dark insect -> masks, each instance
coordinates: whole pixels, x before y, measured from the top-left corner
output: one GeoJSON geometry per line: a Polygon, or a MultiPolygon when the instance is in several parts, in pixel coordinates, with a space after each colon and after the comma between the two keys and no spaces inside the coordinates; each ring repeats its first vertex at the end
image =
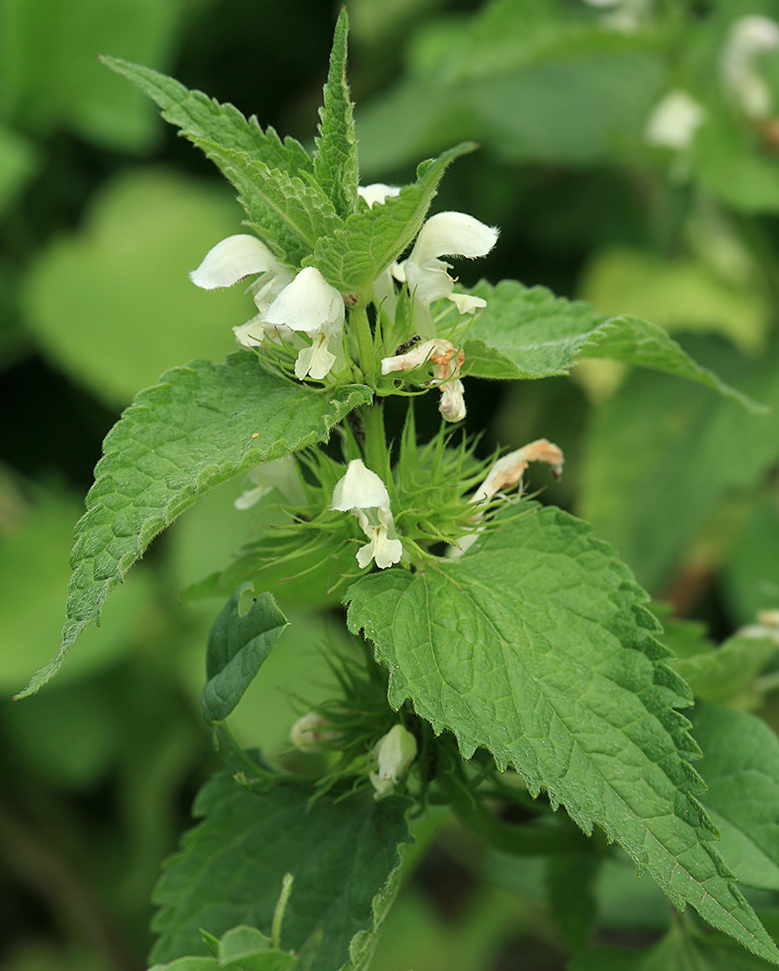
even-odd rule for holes
{"type": "Polygon", "coordinates": [[[414,335],[404,343],[403,343],[398,346],[395,351],[395,356],[400,355],[405,353],[421,341],[421,337],[418,335],[414,335]]]}

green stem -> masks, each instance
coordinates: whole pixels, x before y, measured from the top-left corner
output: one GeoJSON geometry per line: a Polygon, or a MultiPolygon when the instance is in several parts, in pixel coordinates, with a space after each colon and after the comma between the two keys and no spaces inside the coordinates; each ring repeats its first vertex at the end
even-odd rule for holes
{"type": "Polygon", "coordinates": [[[391,478],[391,467],[389,451],[387,445],[383,414],[383,403],[376,398],[373,404],[361,408],[359,412],[364,432],[364,452],[367,466],[378,475],[390,490],[391,478]]]}
{"type": "Polygon", "coordinates": [[[370,324],[365,306],[358,306],[349,311],[349,326],[356,334],[358,346],[359,364],[363,374],[370,384],[372,383],[372,376],[374,360],[374,347],[370,324]]]}
{"type": "Polygon", "coordinates": [[[505,823],[495,817],[478,797],[469,790],[464,780],[455,773],[442,773],[438,778],[443,793],[458,820],[468,829],[490,845],[505,852],[522,856],[533,856],[560,853],[580,852],[588,848],[588,839],[576,830],[564,830],[557,826],[543,828],[533,825],[513,825],[505,823]]]}
{"type": "Polygon", "coordinates": [[[271,930],[271,944],[273,948],[279,950],[281,947],[281,930],[285,911],[292,890],[294,878],[291,873],[286,873],[283,878],[281,892],[274,913],[271,930]]]}

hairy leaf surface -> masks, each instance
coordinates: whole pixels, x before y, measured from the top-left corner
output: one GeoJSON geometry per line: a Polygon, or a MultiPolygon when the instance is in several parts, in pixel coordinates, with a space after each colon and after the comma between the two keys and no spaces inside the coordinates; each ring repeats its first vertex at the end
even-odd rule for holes
{"type": "Polygon", "coordinates": [[[229,356],[225,365],[202,361],[167,371],[156,385],[139,393],[104,441],[104,456],[95,469],[95,482],[86,499],[87,512],[77,524],[66,620],[60,653],[32,679],[22,695],[36,691],[57,671],[68,648],[87,624],[98,619],[106,597],[143,553],[153,538],[211,489],[263,462],[327,439],[331,428],[355,407],[370,400],[370,389],[357,385],[319,391],[267,373],[260,368],[254,355],[240,352],[229,356]]]}
{"type": "Polygon", "coordinates": [[[358,293],[364,301],[370,299],[372,283],[411,243],[418,233],[445,170],[454,159],[475,149],[474,143],[464,143],[445,152],[433,161],[422,163],[417,170],[417,181],[404,187],[397,196],[386,198],[383,204],[378,203],[349,217],[345,226],[318,240],[312,257],[304,261],[308,265],[315,265],[330,284],[343,292],[358,293]]]}
{"type": "Polygon", "coordinates": [[[319,136],[316,141],[318,152],[314,160],[315,175],[319,184],[326,192],[340,215],[346,217],[357,210],[357,188],[359,181],[359,165],[352,104],[346,74],[348,19],[345,6],[339,16],[335,32],[327,82],[324,89],[324,104],[320,111],[321,123],[319,136]]]}
{"type": "Polygon", "coordinates": [[[714,829],[696,798],[702,783],[688,762],[700,751],[688,733],[689,723],[675,709],[690,702],[689,688],[664,663],[671,653],[658,642],[659,625],[645,606],[648,599],[611,547],[594,537],[588,526],[556,508],[527,504],[501,520],[462,558],[425,564],[415,574],[397,568],[362,578],[349,589],[349,627],[375,642],[377,659],[390,669],[389,701],[396,709],[408,698],[437,731],[452,730],[466,758],[480,745],[493,753],[500,767],[515,766],[534,794],[545,788],[553,804],[561,804],[586,833],[596,824],[621,843],[641,868],[646,868],[677,907],[690,902],[705,919],[769,960],[779,960],[778,951],[738,889],[712,842],[714,829]]]}
{"type": "Polygon", "coordinates": [[[469,328],[465,351],[468,373],[478,377],[508,379],[530,379],[569,373],[577,358],[592,357],[609,358],[665,372],[697,382],[739,401],[751,410],[760,410],[760,406],[723,382],[712,372],[699,366],[663,328],[635,317],[606,317],[584,302],[557,297],[543,287],[527,288],[515,281],[505,280],[494,287],[484,280],[469,292],[487,300],[487,309],[469,328]]]}
{"type": "Polygon", "coordinates": [[[238,785],[229,772],[216,775],[200,792],[193,811],[206,820],[184,837],[181,851],[169,860],[153,899],[161,908],[152,926],[161,935],[151,955],[160,964],[186,954],[206,954],[199,928],[217,936],[241,923],[269,932],[284,874],[291,873],[295,881],[284,916],[282,946],[299,952],[316,935],[322,935],[309,971],[335,971],[347,964],[361,969],[369,958],[377,929],[400,872],[400,848],[411,840],[405,817],[407,802],[396,797],[376,803],[366,790],[338,803],[328,793],[309,805],[311,789],[281,786],[268,793],[253,793],[238,785]]]}

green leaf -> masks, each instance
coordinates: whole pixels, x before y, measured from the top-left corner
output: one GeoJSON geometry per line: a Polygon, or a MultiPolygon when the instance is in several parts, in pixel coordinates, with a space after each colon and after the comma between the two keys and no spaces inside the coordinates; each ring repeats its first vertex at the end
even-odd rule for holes
{"type": "Polygon", "coordinates": [[[269,932],[284,875],[289,871],[295,878],[282,929],[282,945],[298,952],[322,935],[309,971],[337,971],[349,962],[362,969],[400,873],[400,848],[411,840],[405,817],[406,801],[395,798],[375,802],[366,790],[337,802],[330,794],[311,802],[311,789],[280,786],[267,793],[251,793],[237,784],[230,773],[219,773],[200,792],[193,812],[207,819],[184,837],[181,851],[169,861],[153,898],[161,908],[152,925],[160,935],[151,957],[163,963],[185,953],[206,953],[198,928],[217,935],[240,923],[269,932]]]}
{"type": "Polygon", "coordinates": [[[246,926],[238,926],[226,932],[219,940],[201,929],[201,934],[206,946],[212,953],[212,957],[189,956],[178,958],[168,964],[155,966],[149,971],[234,971],[291,971],[297,963],[296,955],[273,947],[271,939],[255,928],[246,926]]]}
{"type": "Polygon", "coordinates": [[[697,703],[691,716],[696,736],[705,753],[699,767],[708,787],[701,799],[720,831],[722,854],[742,884],[766,890],[779,891],[779,739],[767,724],[750,713],[714,705],[697,703]]]}
{"type": "Polygon", "coordinates": [[[105,57],[104,62],[113,70],[125,76],[158,104],[165,119],[180,128],[183,134],[203,149],[239,191],[251,224],[279,260],[294,266],[311,250],[318,234],[333,231],[337,217],[329,200],[313,180],[313,162],[303,147],[295,140],[289,137],[282,141],[271,127],[263,131],[254,115],[247,120],[233,105],[222,105],[198,91],[190,91],[175,80],[150,69],[118,59],[105,57]]]}
{"type": "Polygon", "coordinates": [[[328,78],[324,90],[324,105],[320,112],[321,119],[320,134],[316,141],[318,151],[314,164],[316,178],[333,203],[337,213],[345,218],[356,211],[358,202],[357,187],[359,183],[359,165],[353,115],[353,108],[346,76],[348,18],[345,5],[341,10],[335,31],[328,78]]]}
{"type": "Polygon", "coordinates": [[[252,583],[246,583],[235,591],[218,616],[209,634],[206,658],[207,683],[203,691],[202,702],[207,718],[213,721],[222,721],[230,714],[240,700],[288,623],[268,592],[254,598],[250,610],[242,616],[239,611],[241,599],[247,590],[254,590],[252,583]]]}
{"type": "Polygon", "coordinates": [[[469,328],[465,351],[468,373],[478,377],[506,379],[533,379],[569,373],[577,358],[608,358],[662,371],[700,383],[738,401],[750,411],[760,411],[761,407],[720,380],[714,373],[699,366],[663,328],[635,317],[606,317],[587,304],[555,296],[544,287],[527,288],[515,281],[503,281],[495,287],[483,280],[469,292],[487,301],[487,309],[469,328]]]}
{"type": "Polygon", "coordinates": [[[96,480],[86,499],[87,512],[77,524],[66,620],[60,653],[35,675],[21,696],[37,691],[56,672],[69,648],[86,624],[97,621],[108,594],[143,553],[153,538],[212,488],[262,463],[327,438],[332,427],[356,406],[369,402],[372,392],[360,384],[318,391],[263,372],[254,354],[238,353],[230,355],[224,365],[201,361],[163,373],[158,384],[140,393],[104,441],[104,456],[95,469],[96,480]]]}
{"type": "Polygon", "coordinates": [[[375,642],[377,659],[390,669],[389,702],[396,709],[409,697],[417,713],[431,722],[435,731],[452,730],[466,759],[480,746],[490,750],[501,769],[514,765],[534,795],[545,788],[554,807],[560,803],[587,834],[596,824],[625,848],[641,869],[646,868],[678,908],[690,902],[705,919],[769,960],[779,961],[779,953],[739,891],[712,842],[713,828],[695,797],[702,783],[688,762],[700,752],[688,733],[689,723],[675,709],[690,702],[689,688],[664,663],[670,652],[658,643],[659,625],[646,608],[647,596],[609,546],[593,536],[590,527],[558,509],[527,504],[501,520],[463,557],[426,564],[414,574],[396,568],[362,578],[349,589],[348,627],[375,642]]]}
{"type": "Polygon", "coordinates": [[[343,292],[358,293],[363,301],[370,299],[372,283],[411,243],[419,231],[444,171],[453,160],[477,148],[474,143],[465,143],[445,152],[432,162],[422,163],[417,170],[417,181],[403,188],[398,196],[385,198],[385,202],[351,215],[347,220],[344,228],[318,240],[312,256],[304,261],[305,265],[314,265],[330,284],[343,292]]]}
{"type": "Polygon", "coordinates": [[[767,636],[763,638],[736,635],[730,638],[717,648],[710,647],[702,652],[677,660],[674,665],[676,670],[690,685],[697,700],[727,704],[731,701],[739,702],[752,687],[755,679],[779,650],[775,641],[767,636]]]}
{"type": "MultiPolygon", "coordinates": [[[[613,543],[647,589],[655,591],[664,584],[693,539],[729,496],[760,483],[779,455],[779,345],[768,349],[759,359],[743,357],[725,342],[699,339],[685,342],[696,357],[773,409],[768,415],[752,416],[728,399],[716,399],[692,383],[681,383],[663,375],[634,371],[611,399],[593,415],[586,443],[579,510],[605,539],[613,543]]],[[[712,539],[727,542],[721,523],[716,526],[712,539]]]]}
{"type": "Polygon", "coordinates": [[[295,267],[312,252],[319,239],[337,229],[342,223],[329,199],[316,183],[308,183],[284,170],[271,167],[244,151],[226,148],[214,142],[201,139],[193,139],[239,191],[239,200],[249,217],[247,223],[257,234],[280,261],[295,267]]]}

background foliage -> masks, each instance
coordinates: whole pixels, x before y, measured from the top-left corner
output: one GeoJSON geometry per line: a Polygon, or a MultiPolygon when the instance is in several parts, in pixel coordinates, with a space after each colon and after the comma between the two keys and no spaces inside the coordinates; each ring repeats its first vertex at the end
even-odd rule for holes
{"type": "MultiPolygon", "coordinates": [[[[247,515],[232,508],[240,483],[215,490],[153,546],[46,691],[17,705],[8,700],[57,649],[73,533],[104,435],[136,392],[169,367],[198,358],[218,362],[234,347],[230,326],[246,319],[246,298],[233,290],[202,295],[185,276],[216,240],[237,231],[242,212],[208,162],[159,120],[151,102],[96,61],[101,52],[151,66],[310,143],[337,9],[312,0],[0,0],[0,596],[0,774],[9,781],[0,805],[0,962],[8,971],[142,968],[149,949],[150,892],[188,819],[194,793],[217,765],[199,708],[203,645],[220,600],[179,604],[179,591],[225,564],[244,537],[247,515]]],[[[591,301],[598,314],[637,314],[661,324],[726,381],[775,409],[759,419],[703,387],[658,374],[588,361],[567,378],[484,385],[469,394],[469,428],[488,427],[482,452],[545,435],[566,451],[566,474],[558,484],[537,473],[541,497],[591,521],[597,534],[615,544],[642,584],[721,642],[765,608],[779,608],[779,361],[776,350],[779,183],[775,141],[732,120],[717,82],[717,55],[732,19],[751,12],[779,18],[773,0],[661,4],[675,30],[628,37],[601,29],[599,12],[576,0],[403,0],[352,0],[350,63],[363,181],[411,182],[417,161],[470,138],[482,145],[448,169],[435,207],[461,209],[503,229],[499,246],[478,272],[495,282],[505,275],[591,301]],[[669,153],[645,145],[646,118],[665,91],[682,82],[711,114],[682,173],[669,153]]],[[[539,861],[483,851],[451,823],[427,823],[407,861],[405,884],[372,966],[380,971],[465,971],[501,967],[560,969],[596,921],[600,945],[652,943],[673,921],[663,895],[617,856],[595,873],[584,855],[581,886],[572,887],[539,861]]],[[[751,669],[736,638],[707,665],[690,626],[670,627],[679,670],[710,705],[696,708],[695,737],[721,744],[733,719],[752,719],[734,765],[748,773],[754,746],[775,745],[774,648],[769,644],[751,669]]],[[[337,640],[339,627],[307,616],[293,599],[280,605],[294,623],[231,718],[241,742],[280,752],[301,703],[319,698],[329,675],[318,649],[337,640]]],[[[733,765],[722,759],[700,768],[710,787],[705,804],[751,876],[749,899],[774,930],[779,879],[776,829],[766,823],[761,837],[728,811],[733,765]]],[[[671,934],[642,962],[664,966],[758,967],[757,959],[727,955],[715,937],[690,956],[671,934]]],[[[644,967],[631,957],[606,951],[578,959],[575,969],[644,967]]],[[[779,105],[779,62],[773,54],[761,62],[779,105]]],[[[763,796],[770,809],[779,781],[779,760],[763,796]]]]}

